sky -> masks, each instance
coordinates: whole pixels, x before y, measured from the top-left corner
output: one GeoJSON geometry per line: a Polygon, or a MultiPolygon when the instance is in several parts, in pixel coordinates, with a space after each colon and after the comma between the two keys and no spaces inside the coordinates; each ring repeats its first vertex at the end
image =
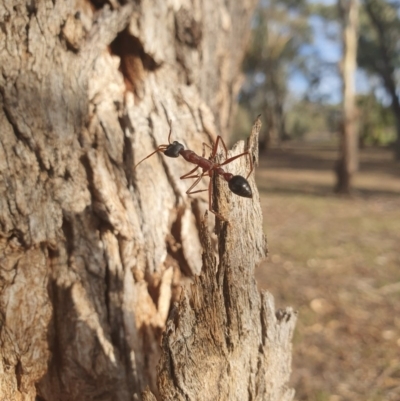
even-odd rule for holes
{"type": "MultiPolygon", "coordinates": [[[[315,53],[319,59],[331,64],[331,68],[324,68],[324,77],[317,91],[322,95],[327,96],[330,102],[335,103],[339,101],[341,97],[341,83],[337,68],[341,55],[341,47],[338,41],[331,40],[327,35],[327,24],[321,17],[310,17],[310,24],[313,30],[313,44],[303,46],[302,53],[305,55],[315,53]]],[[[304,76],[297,71],[290,76],[289,83],[289,91],[296,97],[302,97],[307,89],[308,85],[304,76]]],[[[330,23],[329,32],[339,29],[334,23],[330,23]]]]}

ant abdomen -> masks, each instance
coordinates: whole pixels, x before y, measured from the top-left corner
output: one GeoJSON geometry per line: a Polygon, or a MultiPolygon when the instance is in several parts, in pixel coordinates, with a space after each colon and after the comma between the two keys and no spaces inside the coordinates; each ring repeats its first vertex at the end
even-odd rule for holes
{"type": "Polygon", "coordinates": [[[228,183],[229,189],[234,193],[239,196],[248,198],[252,198],[252,191],[250,186],[247,180],[243,177],[239,175],[236,175],[231,178],[228,183]]]}

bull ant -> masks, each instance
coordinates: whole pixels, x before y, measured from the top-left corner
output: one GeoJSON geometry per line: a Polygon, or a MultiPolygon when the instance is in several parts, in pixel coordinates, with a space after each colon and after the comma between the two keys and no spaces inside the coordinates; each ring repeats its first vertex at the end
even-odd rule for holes
{"type": "Polygon", "coordinates": [[[168,144],[159,145],[156,150],[147,156],[134,166],[134,169],[145,160],[149,158],[156,153],[163,152],[167,157],[176,158],[180,155],[188,162],[196,165],[196,167],[184,175],[179,178],[184,179],[197,178],[186,192],[189,195],[205,191],[209,191],[209,211],[224,220],[219,214],[212,209],[212,178],[214,173],[223,177],[228,183],[229,189],[236,195],[247,198],[252,198],[252,191],[247,179],[250,175],[253,169],[253,165],[250,153],[247,151],[227,159],[221,163],[215,163],[214,161],[217,151],[220,142],[223,147],[226,158],[227,156],[227,148],[221,136],[218,136],[213,148],[203,142],[203,155],[199,156],[193,151],[184,148],[182,144],[177,141],[171,142],[170,140],[172,129],[171,127],[168,138],[168,144]],[[240,175],[234,175],[224,171],[223,166],[243,156],[248,156],[251,168],[246,178],[240,175]],[[205,176],[210,176],[210,182],[207,189],[199,190],[193,190],[205,176]],[[209,159],[205,159],[205,146],[209,147],[212,151],[209,159]],[[201,173],[195,173],[199,168],[203,169],[201,173]]]}

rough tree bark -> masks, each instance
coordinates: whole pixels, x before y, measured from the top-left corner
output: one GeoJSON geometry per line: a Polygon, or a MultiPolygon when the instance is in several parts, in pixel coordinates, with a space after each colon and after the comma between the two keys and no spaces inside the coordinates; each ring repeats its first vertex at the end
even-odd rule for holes
{"type": "MultiPolygon", "coordinates": [[[[252,177],[251,182],[254,193],[253,201],[232,196],[224,182],[218,181],[216,188],[216,209],[227,221],[217,221],[216,230],[218,241],[218,261],[214,255],[207,224],[207,218],[202,222],[201,237],[204,251],[202,274],[196,278],[190,289],[183,291],[180,301],[172,310],[163,339],[161,363],[159,369],[159,388],[163,399],[174,400],[292,400],[294,391],[288,387],[291,357],[291,342],[296,316],[291,308],[275,312],[273,297],[267,292],[258,293],[254,277],[254,269],[266,255],[266,241],[262,228],[262,217],[258,194],[252,177]]],[[[257,119],[248,145],[254,156],[258,153],[258,136],[261,125],[257,119]]],[[[243,159],[231,173],[240,174],[247,169],[243,159]]],[[[232,156],[246,150],[242,142],[232,150],[232,156]]]]}
{"type": "MultiPolygon", "coordinates": [[[[254,0],[154,1],[129,2],[72,0],[68,1],[41,0],[33,1],[0,0],[0,145],[0,400],[139,400],[148,385],[142,399],[181,399],[218,399],[218,390],[224,399],[290,400],[293,392],[287,388],[290,357],[290,339],[295,319],[291,309],[275,314],[271,295],[257,293],[252,272],[266,250],[257,195],[253,180],[254,201],[234,198],[223,185],[216,184],[217,207],[230,223],[217,223],[219,261],[217,265],[202,213],[208,203],[200,197],[186,196],[187,183],[178,179],[188,168],[184,161],[154,156],[133,172],[133,165],[167,139],[169,118],[173,120],[173,137],[201,154],[201,143],[215,139],[217,132],[225,135],[237,87],[239,66],[254,0]],[[194,279],[191,289],[180,290],[187,280],[201,273],[203,248],[203,275],[194,279]],[[172,301],[177,300],[166,323],[172,301]],[[167,328],[160,347],[161,333],[167,328]]],[[[246,169],[244,158],[231,168],[246,169]]]]}
{"type": "Polygon", "coordinates": [[[335,190],[340,193],[349,193],[351,186],[351,178],[358,169],[358,131],[355,98],[355,76],[357,64],[358,19],[359,7],[359,0],[338,0],[338,4],[342,23],[342,33],[343,53],[341,65],[342,83],[342,120],[341,133],[340,156],[335,167],[336,171],[337,179],[335,190]]]}

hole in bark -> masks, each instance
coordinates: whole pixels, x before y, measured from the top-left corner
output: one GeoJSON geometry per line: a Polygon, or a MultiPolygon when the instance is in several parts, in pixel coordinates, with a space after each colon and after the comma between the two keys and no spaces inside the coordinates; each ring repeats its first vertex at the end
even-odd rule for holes
{"type": "Polygon", "coordinates": [[[120,57],[120,70],[124,77],[127,89],[140,97],[142,89],[146,71],[153,71],[158,67],[157,64],[152,57],[145,53],[143,46],[139,39],[129,33],[127,29],[119,33],[116,38],[111,44],[111,53],[120,57]]]}
{"type": "Polygon", "coordinates": [[[90,2],[94,7],[97,11],[98,10],[104,7],[104,5],[109,4],[111,3],[107,0],[91,0],[90,2]]]}

